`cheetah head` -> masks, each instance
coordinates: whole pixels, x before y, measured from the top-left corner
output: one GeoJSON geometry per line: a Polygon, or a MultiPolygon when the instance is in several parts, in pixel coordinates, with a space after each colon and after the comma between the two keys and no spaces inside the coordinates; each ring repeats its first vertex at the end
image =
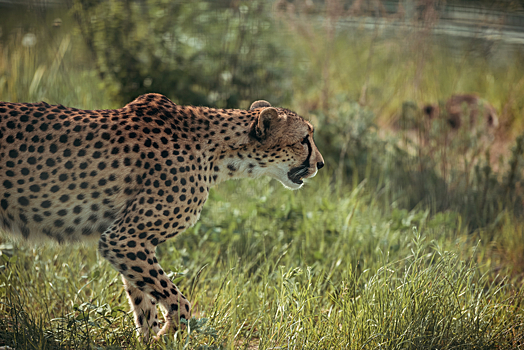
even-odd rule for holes
{"type": "Polygon", "coordinates": [[[324,160],[314,142],[313,137],[314,128],[309,122],[290,110],[282,108],[275,108],[265,101],[256,101],[251,105],[250,110],[259,112],[250,127],[250,136],[255,146],[255,158],[258,162],[257,172],[261,175],[267,175],[278,180],[286,187],[290,189],[297,189],[302,187],[304,179],[314,177],[318,170],[324,166],[324,160]]]}

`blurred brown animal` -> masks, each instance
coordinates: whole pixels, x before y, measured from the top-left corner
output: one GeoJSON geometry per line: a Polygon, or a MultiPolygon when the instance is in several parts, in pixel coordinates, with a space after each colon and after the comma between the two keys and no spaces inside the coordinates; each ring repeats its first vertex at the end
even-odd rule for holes
{"type": "Polygon", "coordinates": [[[451,129],[456,130],[462,127],[469,127],[470,131],[477,132],[481,130],[492,131],[498,127],[499,123],[498,116],[495,108],[486,101],[473,94],[453,94],[447,101],[443,109],[437,104],[428,104],[423,107],[423,114],[433,121],[439,118],[445,118],[451,129]]]}

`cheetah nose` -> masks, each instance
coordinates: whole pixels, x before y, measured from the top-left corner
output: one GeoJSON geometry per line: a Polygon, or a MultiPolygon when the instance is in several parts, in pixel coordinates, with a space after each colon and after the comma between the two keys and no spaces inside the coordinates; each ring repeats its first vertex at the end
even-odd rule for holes
{"type": "Polygon", "coordinates": [[[317,162],[317,169],[319,170],[324,166],[324,162],[317,162]]]}

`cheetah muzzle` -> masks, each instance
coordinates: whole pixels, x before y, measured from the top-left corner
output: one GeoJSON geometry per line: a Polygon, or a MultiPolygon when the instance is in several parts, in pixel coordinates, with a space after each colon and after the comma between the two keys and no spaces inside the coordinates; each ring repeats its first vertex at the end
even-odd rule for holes
{"type": "Polygon", "coordinates": [[[151,334],[159,336],[177,327],[181,318],[189,319],[191,310],[189,302],[169,279],[155,257],[156,246],[192,226],[198,219],[211,187],[231,178],[271,176],[290,189],[300,189],[305,178],[313,177],[325,163],[314,142],[312,125],[290,110],[272,107],[267,101],[257,101],[247,110],[178,106],[162,95],[146,94],[122,108],[113,110],[82,110],[43,103],[0,103],[0,228],[16,237],[31,241],[43,237],[64,243],[97,239],[99,252],[121,273],[138,331],[146,340],[151,334]],[[164,313],[165,325],[160,329],[156,306],[157,302],[164,313]]]}

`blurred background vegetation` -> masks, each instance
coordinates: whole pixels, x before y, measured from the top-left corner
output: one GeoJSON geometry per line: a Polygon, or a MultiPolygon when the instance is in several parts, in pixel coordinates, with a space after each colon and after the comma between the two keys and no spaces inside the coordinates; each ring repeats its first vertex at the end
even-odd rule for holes
{"type": "MultiPolygon", "coordinates": [[[[478,339],[479,348],[516,348],[523,345],[523,314],[519,307],[500,315],[476,315],[494,319],[478,329],[453,328],[457,313],[482,300],[487,309],[522,303],[521,289],[524,278],[524,174],[524,2],[515,0],[474,1],[456,0],[301,0],[251,1],[229,0],[36,0],[0,1],[0,100],[18,102],[41,101],[87,109],[119,108],[145,92],[160,92],[179,104],[203,105],[224,108],[247,108],[252,101],[263,98],[275,105],[293,109],[316,125],[315,140],[328,166],[299,193],[286,192],[272,181],[245,181],[232,185],[224,184],[213,191],[199,225],[159,250],[165,254],[162,264],[189,277],[179,283],[196,290],[197,314],[211,316],[211,322],[228,344],[239,345],[235,335],[241,334],[246,349],[256,339],[260,348],[279,345],[295,321],[324,316],[331,309],[354,312],[345,321],[362,325],[348,331],[353,348],[381,346],[402,348],[407,333],[421,341],[411,348],[458,346],[478,339]],[[448,277],[450,288],[467,276],[468,288],[481,294],[449,311],[430,328],[371,326],[365,321],[381,315],[367,315],[366,303],[375,303],[372,291],[383,292],[381,274],[392,266],[414,266],[416,260],[429,286],[441,274],[448,277]],[[308,292],[293,290],[307,284],[319,302],[318,308],[306,315],[297,307],[294,319],[274,325],[258,308],[256,293],[279,299],[264,287],[274,281],[276,294],[282,289],[283,303],[310,299],[308,292]],[[456,94],[474,94],[482,108],[495,110],[498,126],[492,127],[481,117],[470,117],[474,105],[459,103],[461,126],[451,123],[446,101],[456,94]],[[224,286],[221,277],[240,260],[246,265],[233,278],[253,282],[242,308],[228,327],[222,325],[231,314],[231,302],[242,293],[224,286]],[[446,257],[444,270],[437,269],[432,257],[449,250],[479,270],[462,270],[446,257]],[[205,288],[195,285],[203,266],[208,266],[205,288]],[[417,227],[432,245],[422,247],[412,228],[417,227]],[[480,337],[490,328],[493,342],[480,337]],[[430,119],[427,106],[440,107],[430,119]],[[290,271],[277,274],[279,263],[290,271]],[[449,332],[442,340],[430,335],[449,332]],[[215,310],[202,305],[214,300],[215,310]],[[504,286],[499,299],[493,297],[504,286]],[[423,259],[416,252],[430,254],[423,259]],[[228,289],[220,298],[215,294],[228,289]]],[[[6,311],[16,309],[12,291],[36,283],[27,275],[10,274],[0,286],[6,311]]],[[[4,255],[41,263],[52,254],[6,244],[2,245],[4,255]]],[[[65,320],[98,311],[75,303],[66,311],[48,299],[53,315],[62,312],[65,320]]],[[[326,335],[307,322],[302,329],[306,337],[337,334],[341,320],[328,319],[326,335]]],[[[105,276],[97,267],[79,266],[78,274],[105,276]]],[[[94,303],[90,293],[76,290],[60,292],[94,303]]],[[[13,332],[0,333],[0,344],[12,344],[13,332]]],[[[406,276],[387,277],[396,281],[416,279],[407,269],[406,276]]],[[[453,291],[430,288],[430,297],[453,291]]],[[[122,295],[110,290],[106,292],[122,304],[122,295]]],[[[396,296],[383,295],[383,301],[392,304],[396,296]]],[[[116,341],[130,341],[124,330],[116,341]]],[[[430,322],[418,313],[411,320],[430,322]]],[[[206,341],[216,338],[204,332],[201,341],[206,341]]],[[[267,305],[267,310],[279,310],[279,305],[267,305]]],[[[2,319],[12,328],[10,316],[2,319]]],[[[407,296],[397,296],[402,304],[407,296]]]]}

